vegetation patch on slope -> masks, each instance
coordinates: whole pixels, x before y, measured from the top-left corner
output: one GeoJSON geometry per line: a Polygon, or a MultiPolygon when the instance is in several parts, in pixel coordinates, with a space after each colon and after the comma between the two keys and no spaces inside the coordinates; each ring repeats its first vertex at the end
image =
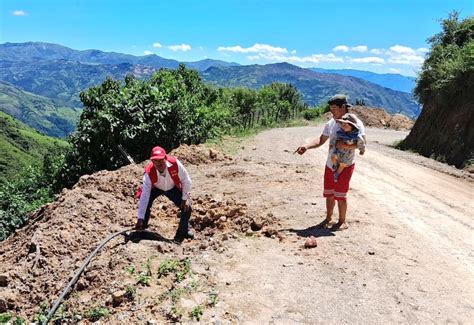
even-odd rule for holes
{"type": "Polygon", "coordinates": [[[415,93],[423,105],[423,110],[407,138],[399,146],[404,149],[411,149],[429,157],[454,165],[459,168],[470,168],[474,163],[474,55],[474,16],[461,20],[458,13],[454,12],[446,19],[442,21],[442,31],[430,38],[431,49],[423,67],[415,89],[415,93]]]}

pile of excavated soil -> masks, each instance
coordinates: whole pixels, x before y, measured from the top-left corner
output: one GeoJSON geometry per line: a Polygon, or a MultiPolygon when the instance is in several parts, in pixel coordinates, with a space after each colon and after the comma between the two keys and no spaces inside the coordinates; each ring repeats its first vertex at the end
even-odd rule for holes
{"type": "Polygon", "coordinates": [[[202,145],[188,145],[184,144],[179,147],[173,150],[172,150],[170,154],[175,156],[183,162],[188,164],[197,165],[228,160],[232,160],[232,158],[213,149],[209,149],[202,145]]]}
{"type": "MultiPolygon", "coordinates": [[[[124,167],[113,172],[105,171],[83,176],[71,190],[63,190],[55,202],[44,206],[32,216],[27,226],[21,229],[0,244],[0,312],[8,311],[32,321],[34,315],[48,310],[41,305],[51,306],[84,260],[102,240],[111,234],[132,227],[136,220],[137,201],[134,197],[135,190],[140,184],[143,173],[143,164],[124,167]]],[[[126,285],[136,285],[136,276],[127,276],[124,269],[137,261],[139,255],[142,259],[159,252],[162,260],[165,256],[180,260],[187,254],[209,249],[218,252],[225,251],[224,241],[241,233],[257,231],[273,223],[272,216],[260,216],[249,211],[245,203],[238,202],[229,195],[225,200],[216,195],[202,193],[193,198],[193,213],[190,225],[195,229],[196,239],[177,245],[166,239],[173,237],[179,221],[177,208],[166,198],[158,198],[151,211],[150,232],[161,239],[158,245],[154,245],[150,254],[149,247],[120,245],[120,236],[103,250],[82,276],[75,289],[78,294],[70,298],[68,304],[77,306],[74,312],[77,316],[93,307],[92,302],[103,302],[118,315],[121,307],[126,309],[128,321],[139,321],[129,309],[135,302],[125,302],[119,306],[112,306],[111,293],[126,291],[126,285]]],[[[186,146],[173,152],[181,160],[194,164],[229,159],[217,152],[214,158],[209,157],[200,146],[186,146]]],[[[157,319],[170,320],[170,308],[176,308],[174,304],[164,309],[156,309],[157,319]]],[[[209,277],[202,277],[201,286],[205,287],[209,277]]],[[[155,258],[154,269],[158,267],[161,259],[155,258]]],[[[162,287],[154,282],[155,289],[164,292],[162,287]]],[[[142,292],[142,298],[146,296],[146,292],[142,292]]]]}
{"type": "MultiPolygon", "coordinates": [[[[361,106],[352,106],[350,109],[350,113],[356,114],[362,121],[366,127],[380,128],[384,128],[398,130],[410,130],[414,124],[414,120],[413,120],[406,116],[401,114],[396,114],[392,115],[388,113],[382,108],[376,108],[361,106]]],[[[329,119],[333,117],[331,113],[326,113],[324,118],[329,119]]]]}

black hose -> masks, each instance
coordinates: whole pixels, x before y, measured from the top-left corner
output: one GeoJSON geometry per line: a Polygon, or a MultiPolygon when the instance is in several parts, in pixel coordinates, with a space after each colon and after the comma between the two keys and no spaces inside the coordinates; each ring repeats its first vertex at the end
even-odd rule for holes
{"type": "Polygon", "coordinates": [[[89,256],[84,262],[82,266],[78,269],[74,277],[70,281],[57,300],[53,306],[50,310],[43,324],[47,324],[52,316],[53,316],[60,305],[62,301],[66,296],[71,288],[78,280],[80,276],[92,259],[100,250],[109,241],[117,236],[135,229],[132,228],[120,231],[111,235],[102,241],[97,247],[89,256]]]}

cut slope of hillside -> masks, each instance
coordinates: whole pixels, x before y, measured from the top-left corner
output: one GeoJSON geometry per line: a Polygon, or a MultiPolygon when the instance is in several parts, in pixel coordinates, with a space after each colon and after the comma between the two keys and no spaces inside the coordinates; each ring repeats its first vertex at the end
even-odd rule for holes
{"type": "Polygon", "coordinates": [[[0,180],[3,178],[11,178],[23,168],[27,166],[42,163],[44,155],[55,151],[59,148],[66,148],[68,143],[63,140],[49,137],[41,134],[10,116],[0,111],[0,180]]]}
{"type": "Polygon", "coordinates": [[[401,144],[402,148],[413,150],[423,155],[454,165],[459,168],[466,168],[474,172],[474,15],[461,20],[459,12],[452,12],[447,19],[441,21],[442,31],[429,39],[431,49],[422,67],[415,91],[423,105],[423,109],[420,116],[406,140],[401,144]]]}

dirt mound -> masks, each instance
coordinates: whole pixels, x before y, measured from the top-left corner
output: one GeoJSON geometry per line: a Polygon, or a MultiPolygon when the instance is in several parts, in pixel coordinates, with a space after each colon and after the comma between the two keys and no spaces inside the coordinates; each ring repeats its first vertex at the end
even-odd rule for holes
{"type": "MultiPolygon", "coordinates": [[[[413,120],[406,116],[401,114],[396,114],[392,115],[388,113],[382,108],[375,108],[363,106],[354,106],[350,108],[350,112],[356,114],[363,122],[366,127],[385,128],[397,130],[410,130],[414,124],[414,120],[413,120]]],[[[326,113],[324,118],[328,119],[332,118],[332,113],[326,113]]]]}
{"type": "MultiPolygon", "coordinates": [[[[63,190],[56,201],[43,207],[32,216],[28,225],[0,244],[0,287],[0,312],[9,311],[30,320],[36,315],[45,313],[86,258],[99,243],[110,234],[132,227],[136,220],[137,202],[133,194],[139,185],[143,174],[143,165],[125,166],[117,171],[105,171],[83,176],[71,190],[63,190]]],[[[178,286],[178,282],[143,284],[146,276],[137,271],[133,276],[123,270],[152,257],[156,260],[146,268],[156,270],[166,258],[175,262],[183,260],[187,254],[209,249],[220,253],[225,250],[224,241],[241,232],[256,231],[273,222],[271,217],[263,217],[250,213],[246,205],[228,196],[224,199],[218,194],[199,194],[193,198],[193,213],[190,225],[196,230],[196,238],[179,246],[165,238],[172,238],[179,222],[178,209],[167,199],[159,197],[152,208],[150,224],[151,236],[156,238],[153,245],[143,246],[129,243],[138,240],[134,233],[125,238],[125,245],[120,245],[120,236],[105,248],[83,274],[75,289],[76,294],[68,299],[69,312],[63,308],[63,320],[71,320],[72,314],[84,318],[90,312],[98,312],[93,304],[99,302],[118,316],[122,310],[127,310],[126,320],[132,322],[139,321],[133,311],[128,310],[134,302],[125,298],[123,292],[140,289],[142,296],[147,296],[147,287],[151,285],[162,294],[170,306],[157,308],[156,313],[159,320],[180,320],[171,309],[177,306],[168,294],[178,286]],[[154,255],[160,253],[159,258],[154,255]]],[[[207,163],[229,158],[214,151],[214,156],[209,156],[209,151],[200,146],[186,146],[173,152],[183,161],[193,164],[207,163]]],[[[210,277],[202,276],[201,286],[211,290],[210,277]]],[[[191,291],[182,286],[182,293],[191,291]]]]}
{"type": "Polygon", "coordinates": [[[172,150],[170,154],[175,156],[183,162],[188,164],[197,165],[221,161],[232,160],[232,158],[214,149],[209,149],[202,145],[188,145],[184,144],[179,147],[173,150],[172,150]]]}

